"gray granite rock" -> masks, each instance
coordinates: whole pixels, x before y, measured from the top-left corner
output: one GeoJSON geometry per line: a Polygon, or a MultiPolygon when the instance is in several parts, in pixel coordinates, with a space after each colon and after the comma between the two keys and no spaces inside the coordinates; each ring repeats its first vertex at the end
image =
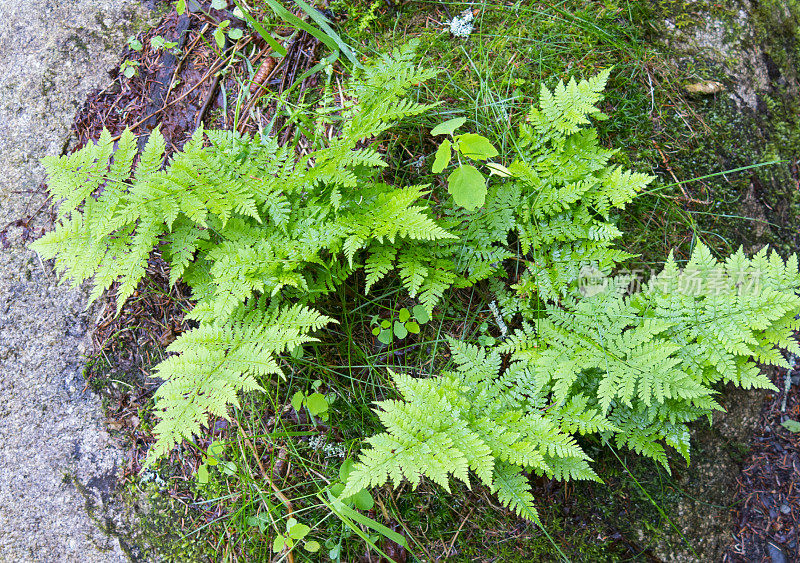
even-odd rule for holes
{"type": "Polygon", "coordinates": [[[0,0],[0,232],[5,233],[0,239],[0,531],[0,561],[48,561],[112,562],[129,560],[125,547],[108,529],[107,505],[125,456],[105,430],[100,400],[84,387],[82,353],[91,319],[85,309],[85,293],[57,285],[52,269],[27,248],[25,227],[38,234],[45,225],[46,204],[38,189],[45,176],[38,159],[45,155],[59,155],[68,143],[70,124],[89,91],[110,81],[106,71],[114,65],[134,21],[141,21],[145,10],[137,3],[127,0],[0,0]],[[42,208],[28,226],[12,224],[42,208]]]}

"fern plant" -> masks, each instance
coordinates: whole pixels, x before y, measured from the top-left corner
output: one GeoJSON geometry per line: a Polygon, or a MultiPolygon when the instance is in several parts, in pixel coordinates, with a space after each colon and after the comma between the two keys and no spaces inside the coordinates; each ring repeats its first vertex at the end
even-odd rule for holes
{"type": "MultiPolygon", "coordinates": [[[[379,176],[386,164],[374,141],[397,121],[431,108],[405,97],[411,86],[434,75],[413,65],[413,44],[361,68],[348,86],[337,115],[338,132],[330,140],[316,139],[318,148],[300,157],[272,137],[200,130],[165,164],[166,143],[157,129],[137,156],[136,138],[126,130],[115,147],[108,131],[97,142],[70,156],[45,159],[50,191],[60,203],[58,228],[35,243],[43,258],[56,258],[56,268],[76,284],[92,280],[92,301],[116,284],[118,309],[135,290],[155,255],[169,263],[171,283],[186,282],[196,304],[188,316],[199,324],[168,347],[171,356],[155,369],[164,382],[156,394],[157,442],[149,451],[148,464],[200,431],[210,415],[228,417],[241,392],[261,390],[265,378],[282,375],[277,356],[313,339],[313,334],[336,320],[321,314],[313,304],[363,267],[366,292],[392,274],[429,315],[449,287],[466,287],[487,279],[508,322],[516,315],[520,327],[498,346],[481,347],[451,340],[455,368],[429,378],[413,378],[401,372],[391,374],[401,398],[378,403],[378,416],[387,430],[369,439],[340,496],[347,497],[363,488],[405,481],[418,485],[423,476],[448,489],[451,477],[469,484],[478,481],[496,493],[501,502],[527,518],[538,519],[528,486],[528,472],[557,479],[598,479],[576,437],[594,434],[652,458],[669,469],[666,447],[671,445],[689,461],[688,423],[719,409],[716,386],[771,387],[754,362],[786,365],[780,350],[800,354],[793,333],[800,308],[797,258],[784,261],[764,250],[750,260],[740,251],[721,263],[698,243],[688,264],[682,270],[671,256],[662,272],[637,293],[628,292],[628,278],[610,276],[631,255],[613,246],[621,234],[613,217],[653,179],[610,162],[615,152],[600,146],[589,118],[603,117],[598,107],[609,72],[545,89],[522,125],[509,164],[485,163],[506,177],[480,186],[466,209],[447,199],[441,205],[425,198],[430,186],[392,186],[379,176]],[[607,282],[594,292],[581,291],[582,276],[589,271],[607,282]],[[510,260],[525,267],[511,287],[505,280],[510,260]]],[[[471,132],[453,137],[459,154],[484,140],[471,132]]],[[[479,161],[498,156],[493,146],[482,149],[479,161]]],[[[451,190],[463,204],[463,188],[451,190]]]]}
{"type": "Polygon", "coordinates": [[[575,434],[596,434],[658,461],[670,472],[665,445],[673,447],[690,462],[688,423],[719,410],[714,385],[723,382],[747,388],[774,388],[753,360],[789,368],[780,349],[800,353],[794,334],[798,327],[800,276],[795,255],[786,262],[765,250],[748,260],[741,250],[721,264],[700,244],[682,271],[671,256],[665,267],[641,292],[627,295],[628,278],[612,280],[607,289],[588,298],[543,307],[501,345],[486,349],[450,340],[456,369],[427,379],[391,374],[403,399],[378,402],[378,416],[387,430],[371,438],[349,479],[344,495],[391,480],[396,487],[406,478],[415,488],[423,475],[447,489],[449,476],[470,483],[470,471],[507,506],[523,516],[537,521],[537,514],[523,470],[562,480],[598,478],[588,464],[589,458],[575,442],[575,434]]]}
{"type": "Polygon", "coordinates": [[[238,392],[260,389],[259,378],[280,372],[275,356],[313,339],[310,334],[333,321],[309,307],[320,296],[331,291],[361,265],[360,254],[367,254],[367,288],[385,274],[396,256],[403,281],[412,296],[419,295],[429,314],[453,277],[421,250],[428,242],[455,239],[421,202],[426,186],[395,187],[379,181],[377,173],[387,165],[374,146],[374,139],[399,119],[424,112],[429,106],[406,99],[406,90],[434,74],[413,66],[413,43],[362,68],[350,83],[348,91],[355,101],[341,111],[341,130],[323,147],[300,157],[268,136],[251,138],[229,131],[198,131],[164,167],[166,143],[156,129],[137,160],[136,139],[130,131],[123,132],[115,151],[110,134],[105,130],[97,143],[66,157],[45,159],[51,195],[61,202],[58,227],[33,245],[44,258],[56,258],[56,269],[77,284],[92,280],[91,302],[117,282],[117,304],[120,309],[145,275],[149,258],[157,252],[169,263],[171,283],[183,280],[191,289],[196,304],[188,316],[200,325],[182,335],[167,350],[175,354],[155,369],[165,381],[156,394],[156,411],[161,420],[154,430],[158,439],[147,458],[150,463],[206,425],[209,415],[228,416],[228,405],[236,405],[238,392]]]}
{"type": "MultiPolygon", "coordinates": [[[[456,369],[432,378],[415,378],[399,373],[391,374],[403,399],[378,402],[378,416],[388,431],[367,439],[370,449],[363,451],[360,462],[351,473],[343,495],[348,496],[364,488],[381,485],[390,478],[396,487],[406,478],[415,488],[423,475],[449,491],[449,476],[455,477],[470,486],[470,471],[506,505],[533,520],[538,517],[522,470],[534,471],[552,478],[598,479],[588,464],[589,459],[570,434],[561,427],[558,420],[545,412],[547,389],[531,373],[522,361],[514,361],[500,374],[502,360],[498,350],[489,350],[450,339],[456,369]]],[[[585,421],[584,430],[612,429],[601,416],[590,416],[585,421]]]]}
{"type": "Polygon", "coordinates": [[[484,209],[475,214],[453,213],[466,219],[451,231],[461,236],[449,246],[460,245],[468,264],[483,276],[501,274],[502,258],[516,256],[508,244],[517,242],[529,267],[511,291],[495,279],[492,284],[508,318],[517,313],[522,326],[497,347],[485,348],[450,341],[456,368],[427,379],[391,374],[402,399],[379,402],[377,414],[387,431],[369,438],[343,494],[391,481],[396,486],[405,479],[416,487],[424,475],[447,489],[450,476],[470,484],[470,471],[520,516],[537,519],[525,471],[560,479],[597,479],[574,436],[593,433],[651,458],[670,470],[665,446],[671,446],[690,461],[688,423],[722,408],[715,399],[717,383],[730,383],[746,388],[773,388],[754,362],[788,366],[780,350],[800,353],[793,334],[798,328],[800,275],[796,256],[786,261],[765,249],[749,260],[741,250],[723,262],[717,262],[706,247],[698,243],[688,264],[681,270],[671,255],[663,271],[637,293],[629,294],[630,277],[608,277],[614,268],[630,256],[612,245],[621,234],[610,214],[632,200],[653,178],[609,164],[614,151],[600,148],[595,129],[587,128],[609,73],[605,72],[589,80],[558,85],[553,91],[543,88],[539,102],[520,129],[520,152],[507,169],[513,178],[489,187],[484,209]],[[581,275],[588,270],[604,282],[592,292],[580,291],[581,275]]]}

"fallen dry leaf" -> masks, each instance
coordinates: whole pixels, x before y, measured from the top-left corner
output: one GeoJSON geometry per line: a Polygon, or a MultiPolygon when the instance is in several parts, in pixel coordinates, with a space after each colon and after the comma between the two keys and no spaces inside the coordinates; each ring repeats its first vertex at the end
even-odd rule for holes
{"type": "Polygon", "coordinates": [[[707,95],[716,94],[726,89],[722,83],[715,81],[703,81],[687,85],[684,87],[687,92],[691,94],[696,94],[707,95]]]}

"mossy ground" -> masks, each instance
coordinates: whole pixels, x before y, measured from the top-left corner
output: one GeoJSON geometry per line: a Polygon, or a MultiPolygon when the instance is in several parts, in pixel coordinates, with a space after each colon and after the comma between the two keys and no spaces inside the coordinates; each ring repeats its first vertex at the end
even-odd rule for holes
{"type": "MultiPolygon", "coordinates": [[[[630,265],[645,273],[661,264],[673,247],[681,258],[698,238],[723,253],[740,244],[772,243],[785,252],[796,247],[797,169],[791,162],[724,174],[719,173],[775,160],[793,161],[800,138],[795,95],[798,3],[762,2],[753,17],[757,27],[738,30],[737,5],[666,0],[658,3],[622,0],[506,3],[371,2],[331,2],[343,38],[365,56],[420,38],[420,64],[441,70],[439,76],[419,89],[422,101],[445,102],[439,109],[392,132],[384,149],[395,158],[388,174],[441,184],[441,179],[420,173],[417,164],[427,161],[436,148],[426,133],[434,124],[459,114],[468,118],[468,128],[491,138],[501,152],[513,142],[513,127],[538,95],[540,82],[550,86],[560,79],[587,77],[613,65],[603,109],[611,118],[598,124],[604,145],[621,148],[616,162],[658,177],[650,192],[637,200],[620,219],[626,249],[638,255],[630,265]],[[764,40],[776,69],[757,109],[743,109],[724,94],[688,97],[684,85],[703,80],[721,80],[732,88],[731,60],[689,52],[667,39],[666,21],[687,37],[706,23],[709,9],[728,26],[730,39],[745,46],[764,40]],[[476,12],[476,30],[464,40],[445,32],[445,21],[468,8],[476,12]]],[[[605,484],[533,482],[544,529],[510,515],[483,489],[456,488],[451,495],[426,484],[416,491],[381,489],[374,492],[376,506],[366,515],[404,534],[411,546],[407,553],[372,532],[331,514],[321,490],[337,480],[341,454],[352,455],[362,438],[379,430],[369,404],[387,395],[386,367],[401,364],[426,372],[446,361],[444,335],[478,335],[482,324],[492,325],[487,288],[452,293],[419,337],[387,348],[376,346],[368,325],[373,314],[386,319],[408,303],[388,284],[368,298],[359,294],[361,279],[321,305],[343,321],[321,344],[307,347],[304,358],[287,359],[290,379],[272,384],[265,395],[247,397],[232,424],[221,422],[157,471],[169,489],[143,517],[145,529],[167,540],[157,550],[167,560],[267,561],[272,557],[271,542],[289,508],[264,483],[267,476],[290,502],[293,516],[313,528],[309,537],[323,545],[319,554],[295,549],[296,560],[327,560],[338,550],[340,561],[375,560],[365,545],[373,543],[396,560],[519,561],[571,559],[591,561],[644,560],[663,553],[713,552],[679,522],[686,497],[708,493],[723,511],[720,495],[695,484],[715,477],[690,472],[676,459],[671,475],[629,452],[615,452],[597,441],[584,444],[605,484]],[[330,402],[329,423],[321,423],[287,407],[294,393],[313,389],[317,380],[330,402]],[[227,444],[207,483],[199,483],[194,475],[214,439],[227,444]]],[[[698,456],[717,456],[731,469],[742,459],[746,438],[699,430],[698,456]]],[[[135,478],[130,493],[150,495],[152,487],[135,478]]],[[[139,410],[140,433],[148,430],[147,412],[139,410]]]]}

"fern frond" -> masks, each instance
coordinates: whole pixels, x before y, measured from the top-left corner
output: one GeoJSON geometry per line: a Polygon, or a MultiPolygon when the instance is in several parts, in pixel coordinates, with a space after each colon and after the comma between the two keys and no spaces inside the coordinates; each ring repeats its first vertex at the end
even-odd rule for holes
{"type": "Polygon", "coordinates": [[[228,405],[239,406],[238,393],[262,389],[258,379],[270,375],[283,375],[275,356],[314,339],[309,333],[319,329],[333,320],[312,309],[298,305],[280,308],[266,308],[253,304],[239,308],[227,322],[219,324],[204,324],[183,334],[168,347],[167,352],[177,353],[157,366],[155,375],[165,381],[157,390],[155,409],[160,419],[154,429],[157,441],[148,454],[147,465],[152,463],[182,441],[201,431],[211,415],[229,419],[228,405]]]}
{"type": "Polygon", "coordinates": [[[387,275],[390,271],[394,269],[394,261],[398,250],[396,246],[392,245],[376,245],[371,250],[371,252],[366,260],[365,267],[367,274],[366,279],[365,294],[368,294],[371,287],[387,275]]]}
{"type": "Polygon", "coordinates": [[[543,86],[541,92],[539,102],[541,110],[532,110],[529,120],[539,123],[543,121],[550,123],[552,128],[563,134],[568,135],[577,132],[581,125],[590,124],[588,117],[600,113],[599,109],[595,106],[602,98],[602,92],[610,74],[610,68],[587,80],[582,80],[578,83],[572,77],[567,84],[560,80],[552,92],[543,86]],[[534,113],[541,111],[542,118],[534,113]]]}
{"type": "Polygon", "coordinates": [[[498,466],[494,471],[492,492],[496,494],[501,503],[521,517],[540,524],[538,512],[534,505],[534,498],[529,489],[528,479],[523,475],[520,468],[504,464],[498,466]]]}

